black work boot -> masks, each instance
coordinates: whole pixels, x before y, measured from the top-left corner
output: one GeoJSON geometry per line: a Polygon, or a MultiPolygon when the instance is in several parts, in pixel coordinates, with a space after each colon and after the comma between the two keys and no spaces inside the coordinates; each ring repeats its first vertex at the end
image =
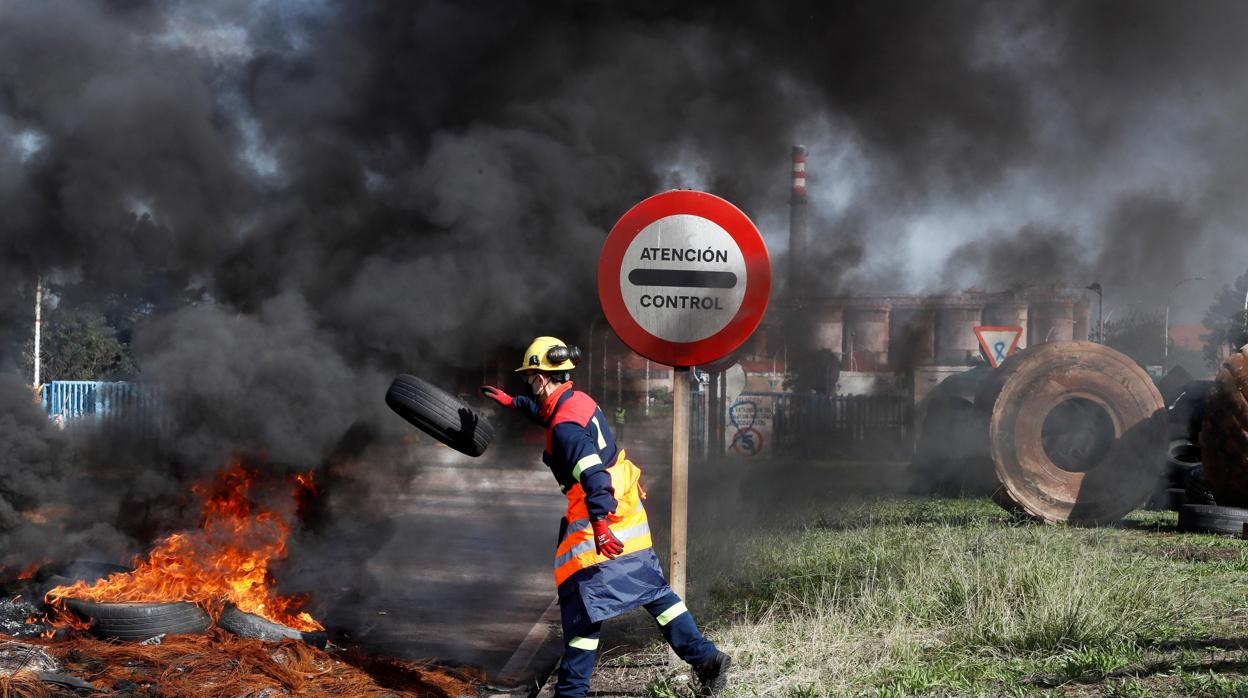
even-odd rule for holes
{"type": "Polygon", "coordinates": [[[700,686],[699,696],[710,697],[719,696],[726,685],[727,671],[731,664],[731,657],[722,651],[717,651],[716,656],[704,663],[693,667],[700,686]]]}

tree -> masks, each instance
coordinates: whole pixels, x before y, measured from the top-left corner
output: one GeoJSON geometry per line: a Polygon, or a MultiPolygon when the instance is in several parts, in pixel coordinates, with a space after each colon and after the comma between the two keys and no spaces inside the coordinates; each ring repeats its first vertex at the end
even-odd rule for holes
{"type": "MultiPolygon", "coordinates": [[[[119,339],[116,328],[110,324],[103,313],[96,310],[63,310],[58,308],[47,315],[42,344],[42,380],[103,380],[129,377],[138,371],[130,355],[128,346],[119,339]]],[[[27,372],[32,371],[33,340],[26,351],[27,372]]]]}
{"type": "MultiPolygon", "coordinates": [[[[1105,328],[1106,339],[1105,344],[1129,356],[1143,366],[1162,365],[1165,360],[1165,321],[1163,313],[1159,311],[1135,311],[1123,319],[1106,323],[1105,328]]],[[[1174,340],[1170,340],[1172,354],[1174,340]]]]}
{"type": "Polygon", "coordinates": [[[1201,336],[1204,343],[1203,356],[1207,365],[1216,370],[1223,361],[1224,350],[1228,347],[1238,348],[1248,343],[1248,314],[1244,313],[1245,297],[1248,293],[1248,270],[1235,280],[1234,284],[1225,287],[1205,314],[1203,324],[1210,332],[1201,336]]]}

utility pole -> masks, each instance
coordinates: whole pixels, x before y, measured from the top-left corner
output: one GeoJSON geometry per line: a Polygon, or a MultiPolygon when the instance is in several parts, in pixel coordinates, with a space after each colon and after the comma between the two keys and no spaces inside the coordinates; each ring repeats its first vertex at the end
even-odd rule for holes
{"type": "MultiPolygon", "coordinates": [[[[1177,288],[1184,283],[1191,281],[1205,280],[1204,276],[1195,276],[1183,279],[1178,282],[1171,288],[1170,292],[1167,296],[1167,304],[1165,310],[1164,326],[1163,345],[1163,370],[1168,366],[1169,321],[1171,297],[1177,288]]],[[[1245,302],[1248,303],[1248,297],[1245,302]]]]}
{"type": "Polygon", "coordinates": [[[645,390],[644,403],[644,413],[648,418],[650,414],[650,362],[647,358],[645,368],[645,377],[644,386],[645,390]]]}
{"type": "Polygon", "coordinates": [[[42,276],[38,274],[36,284],[35,305],[34,344],[33,369],[33,387],[36,392],[40,390],[41,382],[41,341],[42,309],[43,289],[42,276]]]}
{"type": "Polygon", "coordinates": [[[705,395],[706,439],[706,447],[704,451],[704,461],[719,454],[713,445],[716,438],[716,421],[718,417],[718,409],[720,397],[720,372],[709,372],[708,377],[707,389],[705,395]]]}

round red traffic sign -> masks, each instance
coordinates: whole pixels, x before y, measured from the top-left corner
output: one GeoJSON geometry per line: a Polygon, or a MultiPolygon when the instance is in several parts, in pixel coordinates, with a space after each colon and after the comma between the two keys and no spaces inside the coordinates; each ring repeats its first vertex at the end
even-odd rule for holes
{"type": "Polygon", "coordinates": [[[769,299],[771,282],[770,257],[756,225],[739,209],[723,199],[701,191],[679,190],[655,195],[632,207],[614,226],[605,243],[598,264],[598,291],[603,310],[616,335],[635,352],[660,363],[676,367],[707,364],[732,352],[749,337],[761,321],[769,299]]]}

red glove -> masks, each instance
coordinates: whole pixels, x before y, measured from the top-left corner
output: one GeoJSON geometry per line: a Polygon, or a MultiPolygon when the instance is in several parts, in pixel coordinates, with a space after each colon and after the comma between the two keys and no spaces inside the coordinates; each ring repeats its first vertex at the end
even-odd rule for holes
{"type": "Polygon", "coordinates": [[[480,388],[481,393],[488,398],[494,400],[504,407],[512,407],[513,401],[512,397],[497,387],[487,385],[480,388]]]}
{"type": "Polygon", "coordinates": [[[591,521],[597,553],[610,559],[614,558],[622,553],[624,549],[623,543],[611,532],[605,519],[598,519],[591,521]]]}

